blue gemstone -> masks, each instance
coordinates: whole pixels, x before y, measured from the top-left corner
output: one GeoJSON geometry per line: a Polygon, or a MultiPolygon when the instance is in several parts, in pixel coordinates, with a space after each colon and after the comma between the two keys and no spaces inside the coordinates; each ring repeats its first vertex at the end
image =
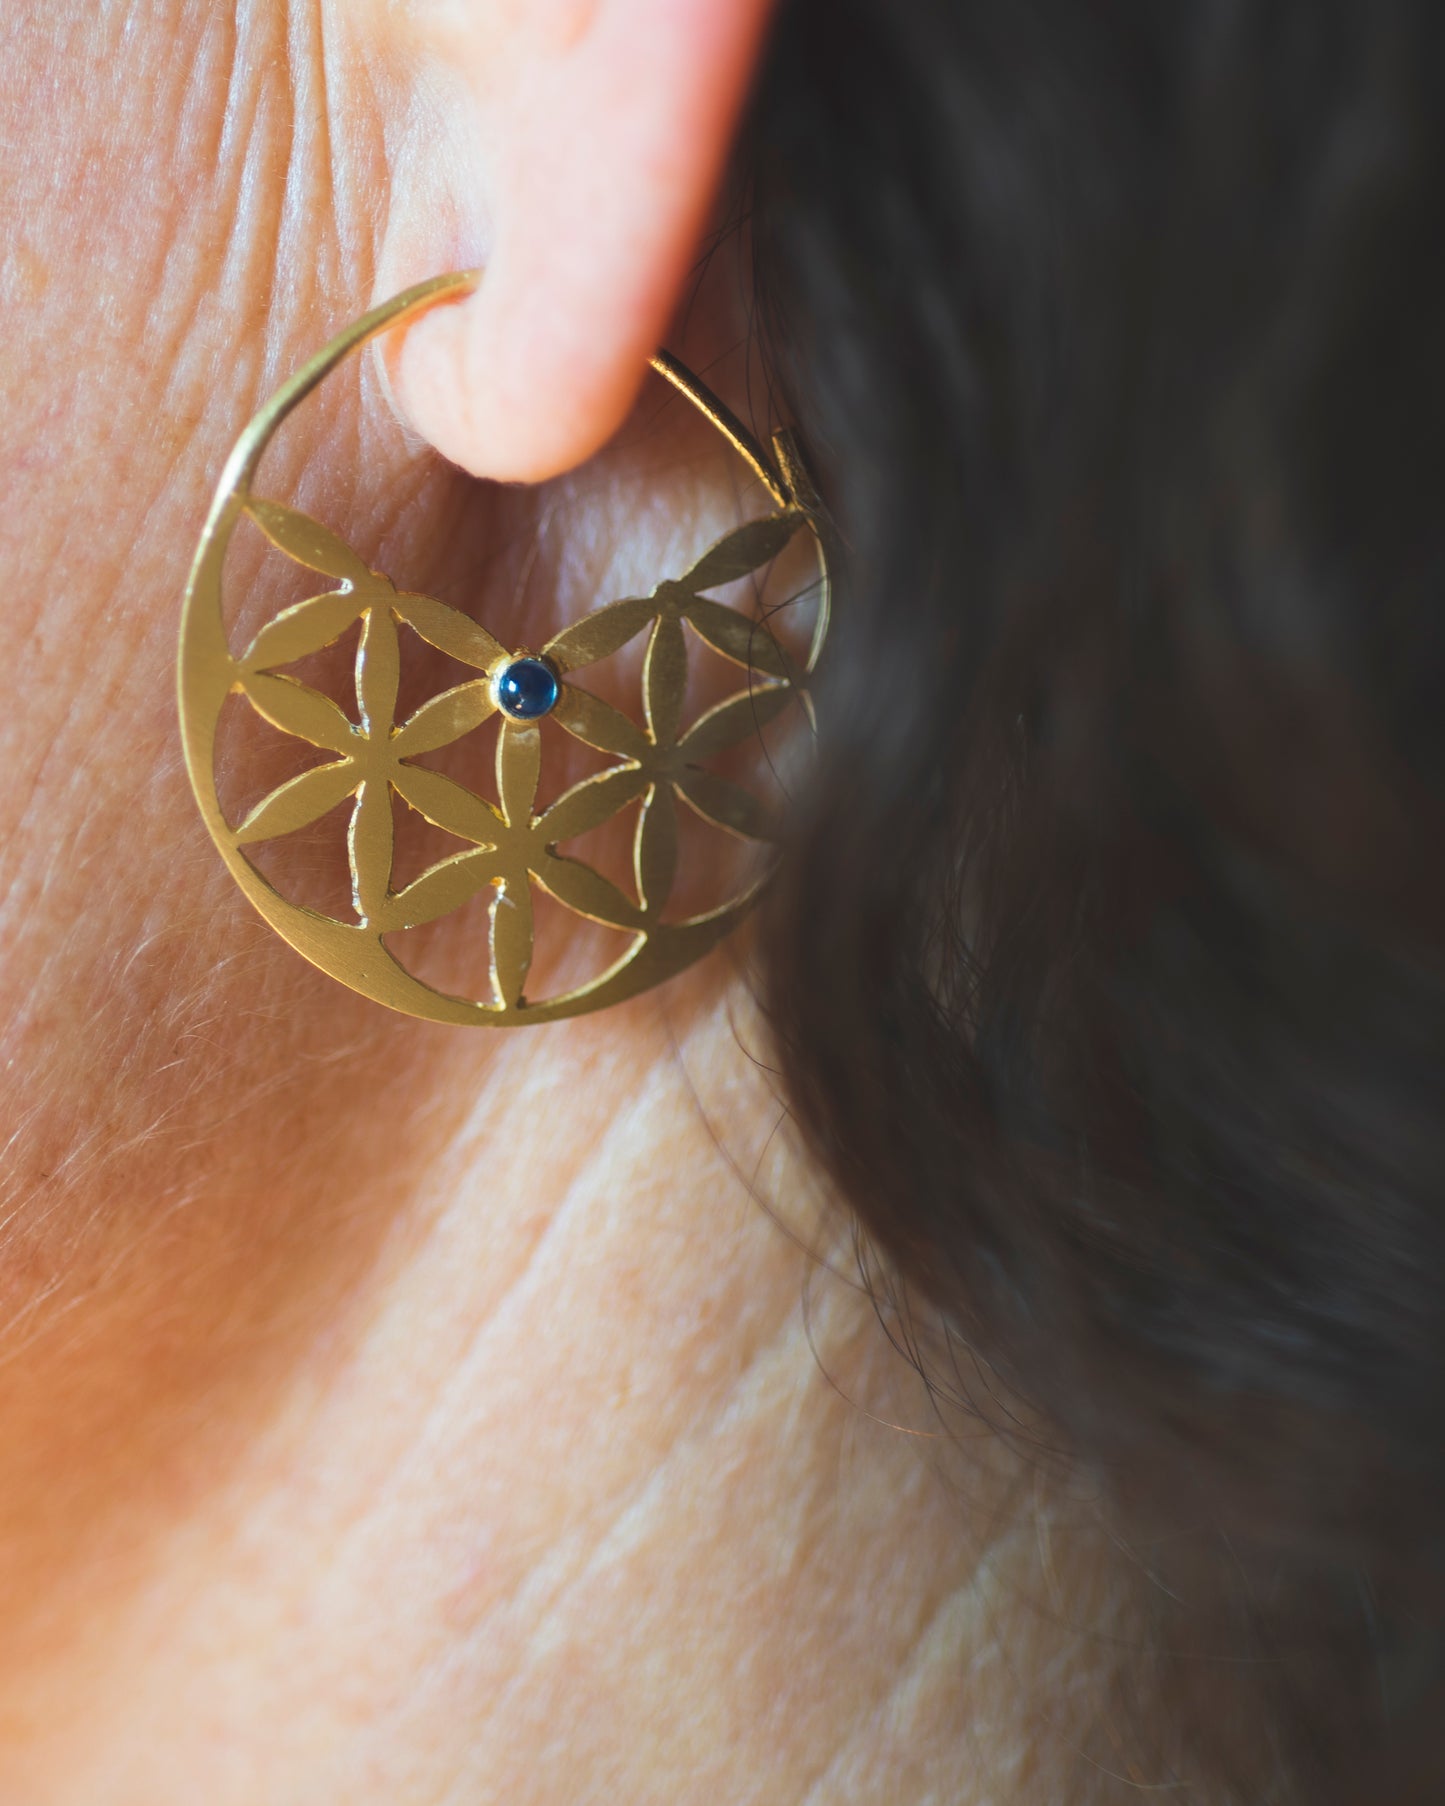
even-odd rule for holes
{"type": "Polygon", "coordinates": [[[494,689],[497,702],[502,711],[513,719],[531,721],[546,715],[555,705],[560,694],[558,679],[552,667],[541,659],[533,657],[518,657],[504,667],[496,679],[494,689]]]}

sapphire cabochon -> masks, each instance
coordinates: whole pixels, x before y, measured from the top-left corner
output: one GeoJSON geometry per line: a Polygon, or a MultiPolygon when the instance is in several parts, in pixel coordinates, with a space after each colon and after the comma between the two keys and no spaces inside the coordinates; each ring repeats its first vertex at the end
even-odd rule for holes
{"type": "Polygon", "coordinates": [[[530,656],[521,656],[512,660],[500,670],[494,681],[494,694],[498,707],[510,718],[521,721],[535,721],[550,712],[558,700],[560,689],[557,676],[551,665],[542,659],[530,656]]]}

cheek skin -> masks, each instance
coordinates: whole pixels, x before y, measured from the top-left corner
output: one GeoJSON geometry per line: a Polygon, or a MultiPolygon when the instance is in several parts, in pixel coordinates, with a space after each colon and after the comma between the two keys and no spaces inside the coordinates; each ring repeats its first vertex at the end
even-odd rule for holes
{"type": "MultiPolygon", "coordinates": [[[[428,1162],[493,1066],[518,1054],[391,1017],[327,982],[274,940],[235,892],[198,824],[178,754],[173,692],[174,631],[194,538],[231,440],[259,397],[337,326],[337,297],[367,296],[378,151],[355,122],[345,146],[327,136],[330,109],[366,116],[323,88],[321,50],[275,6],[224,8],[169,2],[112,33],[88,6],[7,8],[0,25],[5,143],[34,138],[36,97],[45,97],[45,136],[0,187],[6,321],[0,473],[6,704],[0,718],[0,1149],[0,1448],[0,1652],[23,1649],[37,1607],[56,1623],[70,1577],[93,1613],[95,1573],[83,1573],[110,1516],[159,1521],[211,1471],[235,1425],[257,1410],[336,1300],[368,1270],[396,1220],[426,1195],[428,1162]]],[[[426,475],[392,429],[355,474],[355,446],[366,425],[352,390],[320,403],[306,429],[267,464],[268,483],[327,505],[343,530],[383,538],[424,584],[432,578],[434,525],[456,504],[452,478],[426,475]]]]}
{"type": "MultiPolygon", "coordinates": [[[[53,1618],[67,1567],[54,1553],[122,1500],[188,1483],[167,1457],[177,1415],[213,1387],[248,1384],[228,1357],[324,1273],[359,1260],[385,1224],[373,1201],[395,1151],[376,1120],[348,1108],[349,1063],[366,1061],[377,1027],[341,998],[316,1008],[317,986],[275,957],[258,925],[237,910],[192,817],[176,750],[171,675],[176,604],[209,485],[261,368],[289,358],[318,313],[319,273],[289,258],[284,185],[322,155],[286,114],[284,81],[246,79],[245,69],[286,67],[285,20],[276,10],[152,6],[145,31],[105,33],[87,7],[5,9],[6,143],[35,132],[36,97],[45,97],[44,142],[7,172],[0,205],[8,309],[0,470],[6,705],[0,723],[0,844],[6,849],[0,907],[4,1363],[0,1370],[0,1443],[7,1455],[0,1503],[0,1642],[16,1638],[39,1594],[53,1618]],[[279,321],[255,305],[275,280],[291,298],[279,321]]],[[[424,1085],[429,1049],[396,1050],[412,1084],[424,1085]]]]}
{"type": "MultiPolygon", "coordinates": [[[[0,1438],[11,1465],[0,1511],[56,1522],[56,1499],[73,1491],[79,1512],[114,1494],[117,1471],[141,1472],[169,1438],[170,1413],[238,1369],[234,1351],[265,1341],[267,1364],[284,1365],[287,1319],[365,1266],[417,1178],[417,1146],[398,1126],[424,1122],[434,1143],[502,1050],[391,1017],[325,981],[273,939],[235,893],[198,824],[178,754],[172,670],[179,601],[199,524],[231,440],[262,394],[338,325],[336,298],[367,295],[371,259],[361,224],[372,213],[380,151],[354,123],[345,147],[327,137],[330,111],[365,115],[324,90],[321,51],[274,6],[151,5],[138,31],[105,33],[89,8],[6,8],[0,45],[6,69],[7,144],[34,130],[33,96],[46,96],[44,147],[7,174],[0,201],[7,317],[0,472],[6,705],[1,718],[0,1071],[4,1071],[1,1274],[10,1353],[0,1378],[0,1438]]],[[[456,498],[450,477],[422,475],[393,428],[357,471],[351,461],[369,420],[345,397],[320,399],[303,432],[267,460],[267,483],[326,504],[342,529],[387,546],[424,583],[439,563],[429,544],[456,498]]],[[[32,1562],[17,1555],[0,1599],[23,1594],[32,1562]]],[[[22,1548],[21,1526],[0,1547],[22,1548]]]]}
{"type": "MultiPolygon", "coordinates": [[[[1067,1798],[1092,1704],[1050,1712],[1060,1751],[1042,1752],[1027,1675],[1073,1675],[1070,1623],[1112,1623],[1097,1547],[1003,1638],[991,1620],[1036,1588],[1031,1534],[990,1541],[1020,1488],[1016,1468],[985,1438],[973,1445],[966,1493],[937,1487],[930,1440],[899,1436],[866,1414],[929,1426],[854,1294],[821,1278],[760,1206],[749,1181],[792,1222],[812,1194],[773,1138],[779,1112],[727,955],[616,1012],[532,1034],[464,1034],[395,1018],[323,979],[266,930],[227,878],[194,811],[180,761],[173,703],[175,627],[195,536],[229,445],[260,399],[371,296],[390,163],[377,83],[352,85],[326,9],[166,0],[111,11],[88,0],[7,0],[0,8],[0,293],[8,304],[0,361],[0,1439],[0,1799],[228,1806],[293,1798],[568,1806],[596,1787],[628,1801],[991,1798],[989,1755],[1027,1779],[1020,1798],[1067,1798]],[[827,1302],[805,1326],[798,1301],[805,1282],[827,1302]]],[[[543,557],[530,603],[516,580],[549,498],[473,489],[406,446],[378,396],[342,386],[267,460],[266,490],[314,510],[409,586],[486,602],[489,626],[517,644],[676,565],[681,537],[729,493],[646,432],[640,464],[602,462],[574,480],[579,526],[543,557]]]]}

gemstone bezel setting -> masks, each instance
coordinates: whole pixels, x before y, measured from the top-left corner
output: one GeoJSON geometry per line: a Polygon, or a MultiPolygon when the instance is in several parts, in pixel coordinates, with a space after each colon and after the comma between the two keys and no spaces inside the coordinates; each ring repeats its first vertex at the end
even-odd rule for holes
{"type": "Polygon", "coordinates": [[[556,670],[550,661],[532,654],[522,653],[510,657],[496,669],[491,681],[492,697],[499,711],[510,720],[526,723],[538,721],[551,712],[560,697],[560,681],[556,670]]]}

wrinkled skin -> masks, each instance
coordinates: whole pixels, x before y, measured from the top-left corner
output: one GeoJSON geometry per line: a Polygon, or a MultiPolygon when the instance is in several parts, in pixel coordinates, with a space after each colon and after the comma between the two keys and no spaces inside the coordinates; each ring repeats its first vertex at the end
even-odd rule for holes
{"type": "MultiPolygon", "coordinates": [[[[0,1247],[0,1798],[19,1806],[275,1802],[884,1801],[1085,1798],[1092,1786],[1074,1751],[1104,1713],[1105,1675],[1061,1708],[1058,1678],[1104,1659],[1068,1626],[1114,1615],[1115,1585],[1085,1557],[1041,1561],[1028,1470],[985,1439],[945,1485],[934,1445],[875,1419],[935,1427],[869,1313],[748,1194],[754,1172],[788,1225],[813,1235],[805,1176],[772,1135],[778,1114],[733,954],[606,1016],[506,1038],[396,1018],[330,984],[266,931],[234,889],[195,817],[179,759],[171,684],[178,603],[196,531],[232,437],[267,391],[370,296],[383,255],[411,258],[443,132],[408,92],[406,59],[310,7],[21,0],[0,10],[4,584],[0,932],[4,1240],[0,1247]]],[[[322,400],[268,466],[269,489],[312,506],[417,588],[471,587],[517,640],[667,567],[731,506],[718,464],[688,424],[624,441],[567,490],[569,523],[516,603],[516,560],[548,498],[471,484],[405,436],[369,367],[322,400]]]]}

